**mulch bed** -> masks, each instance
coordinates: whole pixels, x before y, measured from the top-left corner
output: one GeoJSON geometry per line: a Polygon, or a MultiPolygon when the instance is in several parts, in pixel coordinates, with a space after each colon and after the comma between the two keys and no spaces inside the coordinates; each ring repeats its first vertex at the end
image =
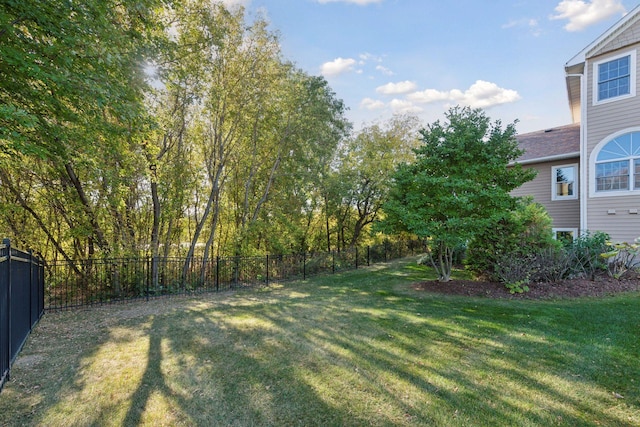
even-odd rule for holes
{"type": "Polygon", "coordinates": [[[580,279],[573,279],[552,283],[533,283],[528,285],[530,291],[518,294],[511,294],[504,284],[494,282],[467,280],[452,280],[448,282],[426,281],[413,284],[412,289],[440,294],[512,299],[543,299],[589,297],[600,297],[625,292],[640,291],[640,277],[617,279],[606,276],[598,276],[594,280],[580,279]]]}

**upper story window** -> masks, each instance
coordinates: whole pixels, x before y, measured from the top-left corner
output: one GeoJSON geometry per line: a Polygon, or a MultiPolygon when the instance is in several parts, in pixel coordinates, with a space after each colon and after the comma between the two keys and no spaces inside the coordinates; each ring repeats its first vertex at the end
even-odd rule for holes
{"type": "Polygon", "coordinates": [[[597,104],[635,96],[636,80],[635,76],[636,62],[635,50],[630,52],[600,61],[594,63],[594,90],[593,103],[597,104]]]}
{"type": "Polygon", "coordinates": [[[630,132],[616,137],[600,148],[595,161],[595,192],[614,192],[640,190],[640,132],[630,132]]]}
{"type": "Polygon", "coordinates": [[[598,66],[598,100],[602,101],[606,99],[623,95],[628,95],[630,90],[630,57],[626,56],[621,58],[601,64],[598,66]]]}
{"type": "Polygon", "coordinates": [[[558,200],[577,199],[578,195],[577,192],[578,187],[577,182],[577,165],[565,165],[552,167],[552,200],[558,200]]]}

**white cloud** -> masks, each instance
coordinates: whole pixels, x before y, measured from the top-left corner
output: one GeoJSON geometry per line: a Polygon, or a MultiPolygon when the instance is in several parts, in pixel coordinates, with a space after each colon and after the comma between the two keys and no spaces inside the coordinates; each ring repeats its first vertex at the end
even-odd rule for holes
{"type": "Polygon", "coordinates": [[[363,61],[368,61],[381,62],[383,61],[383,57],[378,55],[371,54],[371,53],[366,52],[361,54],[360,53],[359,58],[363,61]]]}
{"type": "Polygon", "coordinates": [[[407,96],[408,100],[420,103],[429,103],[443,101],[448,101],[474,108],[487,108],[498,105],[515,102],[521,98],[517,91],[501,88],[497,84],[481,80],[478,80],[466,90],[464,92],[458,89],[454,89],[449,91],[440,91],[432,89],[412,93],[407,96]]]}
{"type": "Polygon", "coordinates": [[[517,91],[501,88],[494,83],[478,80],[467,90],[464,93],[461,99],[461,103],[476,108],[486,108],[497,105],[515,102],[521,98],[517,91]]]}
{"type": "Polygon", "coordinates": [[[412,102],[407,100],[394,99],[390,102],[390,106],[394,113],[419,113],[423,111],[423,109],[412,102]]]}
{"type": "Polygon", "coordinates": [[[371,98],[365,98],[360,102],[360,107],[361,107],[368,110],[376,110],[384,108],[385,104],[381,101],[379,100],[375,100],[371,98]]]}
{"type": "Polygon", "coordinates": [[[507,23],[502,25],[502,29],[520,28],[524,28],[529,30],[531,34],[537,37],[541,35],[542,31],[540,28],[538,20],[531,18],[524,18],[517,20],[512,20],[507,23]]]}
{"type": "Polygon", "coordinates": [[[557,14],[549,17],[553,20],[563,20],[565,19],[569,21],[564,28],[570,32],[582,30],[591,25],[607,19],[616,14],[623,15],[626,11],[620,0],[592,0],[590,3],[582,0],[562,0],[555,8],[557,14]]]}
{"type": "Polygon", "coordinates": [[[339,2],[350,3],[360,5],[364,5],[376,3],[379,3],[384,0],[317,0],[318,2],[319,3],[324,4],[334,2],[339,2]]]}
{"type": "Polygon", "coordinates": [[[429,103],[433,102],[451,100],[452,98],[451,92],[447,91],[440,91],[433,89],[426,89],[426,90],[409,94],[407,98],[413,101],[421,103],[429,103]]]}
{"type": "Polygon", "coordinates": [[[376,92],[386,95],[392,95],[403,94],[415,91],[416,87],[417,87],[415,83],[410,81],[402,81],[404,82],[392,83],[388,83],[382,86],[376,87],[376,92]]]}
{"type": "Polygon", "coordinates": [[[505,29],[520,27],[528,27],[533,28],[538,26],[538,22],[536,19],[528,18],[522,18],[524,19],[512,20],[507,23],[502,25],[502,28],[505,29]]]}
{"type": "Polygon", "coordinates": [[[377,65],[379,66],[376,66],[376,70],[380,71],[381,73],[385,75],[390,76],[394,75],[395,73],[389,69],[381,65],[377,65]]]}
{"type": "Polygon", "coordinates": [[[356,64],[356,60],[352,58],[343,58],[339,57],[332,61],[322,64],[321,69],[321,74],[326,77],[327,76],[335,76],[353,70],[353,68],[356,64]]]}

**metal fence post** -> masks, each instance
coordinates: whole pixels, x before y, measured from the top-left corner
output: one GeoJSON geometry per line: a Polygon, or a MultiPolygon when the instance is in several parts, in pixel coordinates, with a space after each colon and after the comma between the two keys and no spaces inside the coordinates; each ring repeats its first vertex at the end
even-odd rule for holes
{"type": "Polygon", "coordinates": [[[7,310],[5,314],[6,318],[6,325],[0,325],[4,330],[6,348],[0,349],[3,350],[3,354],[0,354],[1,363],[0,364],[5,372],[0,372],[0,380],[4,380],[0,384],[0,391],[5,382],[10,380],[11,350],[11,299],[11,247],[9,239],[3,239],[2,243],[5,247],[6,254],[6,260],[1,262],[6,262],[6,274],[4,279],[6,279],[6,298],[7,310]]]}
{"type": "Polygon", "coordinates": [[[335,250],[334,250],[331,252],[332,256],[332,273],[335,274],[335,250]]]}
{"type": "Polygon", "coordinates": [[[33,275],[33,254],[31,249],[29,249],[28,252],[29,275],[29,331],[31,332],[34,324],[33,313],[33,309],[32,311],[33,305],[33,275]]]}
{"type": "Polygon", "coordinates": [[[358,248],[359,247],[355,246],[355,268],[357,271],[358,267],[358,248]]]}
{"type": "Polygon", "coordinates": [[[12,333],[12,317],[13,319],[12,310],[12,296],[13,292],[12,279],[12,249],[11,244],[9,239],[5,239],[4,242],[6,244],[7,256],[7,282],[8,296],[7,300],[8,304],[8,352],[9,370],[6,377],[8,382],[10,379],[10,370],[11,360],[13,352],[12,345],[13,340],[12,333]]]}
{"type": "Polygon", "coordinates": [[[268,287],[269,281],[269,256],[267,253],[266,258],[266,284],[268,287]]]}
{"type": "Polygon", "coordinates": [[[220,261],[220,257],[218,256],[216,256],[216,264],[215,283],[216,291],[220,290],[219,289],[219,277],[220,261]]]}
{"type": "Polygon", "coordinates": [[[239,281],[240,269],[240,260],[238,255],[236,252],[236,256],[234,258],[234,282],[234,286],[237,286],[239,281]]]}
{"type": "Polygon", "coordinates": [[[370,266],[370,247],[368,244],[367,249],[367,266],[370,266]]]}
{"type": "Polygon", "coordinates": [[[307,251],[303,252],[303,280],[306,280],[306,252],[307,251]]]}
{"type": "Polygon", "coordinates": [[[146,300],[149,301],[149,294],[151,277],[153,276],[152,267],[150,263],[150,257],[147,257],[147,271],[146,290],[146,300]]]}

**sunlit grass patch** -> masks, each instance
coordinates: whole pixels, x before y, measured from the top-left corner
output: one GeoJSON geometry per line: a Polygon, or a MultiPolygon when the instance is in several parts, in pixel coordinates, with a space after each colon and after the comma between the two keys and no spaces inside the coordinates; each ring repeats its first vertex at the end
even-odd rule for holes
{"type": "Polygon", "coordinates": [[[13,376],[0,396],[0,425],[118,425],[319,425],[461,425],[488,426],[589,425],[631,426],[640,424],[639,358],[640,295],[629,295],[599,300],[530,301],[414,295],[409,284],[429,277],[430,271],[405,261],[261,289],[102,307],[84,311],[48,314],[37,327],[14,367],[13,376]]]}

